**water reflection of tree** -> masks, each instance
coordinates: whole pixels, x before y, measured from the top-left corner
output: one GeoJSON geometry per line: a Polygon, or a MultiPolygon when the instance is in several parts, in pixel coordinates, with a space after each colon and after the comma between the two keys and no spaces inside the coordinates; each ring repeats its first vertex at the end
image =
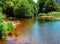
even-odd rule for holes
{"type": "Polygon", "coordinates": [[[20,24],[19,24],[16,26],[17,28],[15,32],[17,31],[18,32],[16,34],[20,35],[24,35],[28,34],[29,30],[30,32],[29,28],[33,25],[34,20],[30,19],[21,19],[20,24]]]}

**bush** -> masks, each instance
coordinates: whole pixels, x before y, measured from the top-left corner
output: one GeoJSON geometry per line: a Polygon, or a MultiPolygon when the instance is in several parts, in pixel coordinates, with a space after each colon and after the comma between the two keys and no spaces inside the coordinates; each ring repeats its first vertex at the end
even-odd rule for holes
{"type": "Polygon", "coordinates": [[[0,40],[4,40],[6,35],[6,33],[7,29],[6,31],[7,28],[4,22],[0,22],[0,40]]]}
{"type": "Polygon", "coordinates": [[[48,13],[49,16],[53,16],[58,17],[60,16],[60,12],[52,12],[48,13]]]}
{"type": "Polygon", "coordinates": [[[23,0],[19,2],[14,8],[14,16],[19,17],[32,16],[33,16],[33,11],[34,13],[33,7],[30,3],[29,5],[29,2],[26,0],[25,1],[23,0]]]}
{"type": "Polygon", "coordinates": [[[13,32],[15,29],[12,23],[13,22],[8,22],[7,25],[8,29],[7,27],[8,35],[13,34],[13,32]]]}
{"type": "Polygon", "coordinates": [[[47,14],[43,13],[41,13],[37,16],[47,16],[47,14]]]}
{"type": "Polygon", "coordinates": [[[3,17],[2,13],[0,13],[0,39],[4,39],[5,35],[5,32],[6,26],[4,22],[4,15],[3,17]]]}
{"type": "Polygon", "coordinates": [[[4,19],[6,18],[1,14],[3,13],[0,13],[0,40],[4,40],[7,34],[8,36],[9,33],[13,34],[12,33],[15,28],[14,28],[12,23],[10,22],[9,22],[6,24],[4,19]]]}
{"type": "Polygon", "coordinates": [[[37,16],[51,16],[60,17],[60,12],[52,12],[45,14],[46,13],[41,13],[37,16]]]}
{"type": "Polygon", "coordinates": [[[54,11],[57,11],[58,9],[58,5],[56,1],[57,0],[38,0],[38,5],[39,3],[38,7],[39,5],[38,13],[46,13],[54,11]]]}
{"type": "Polygon", "coordinates": [[[4,1],[3,6],[3,13],[6,13],[7,17],[8,16],[14,17],[12,16],[18,17],[22,17],[29,16],[33,16],[34,10],[34,8],[32,4],[30,4],[28,0],[23,1],[25,0],[17,0],[19,1],[15,0],[4,0],[3,3],[4,1]]]}
{"type": "Polygon", "coordinates": [[[0,6],[0,13],[2,13],[2,8],[0,6]]]}
{"type": "Polygon", "coordinates": [[[6,15],[11,17],[14,16],[13,14],[14,2],[11,0],[4,0],[3,3],[3,13],[7,14],[6,15]]]}
{"type": "Polygon", "coordinates": [[[1,14],[3,13],[0,13],[0,22],[3,22],[5,18],[6,17],[1,14]]]}

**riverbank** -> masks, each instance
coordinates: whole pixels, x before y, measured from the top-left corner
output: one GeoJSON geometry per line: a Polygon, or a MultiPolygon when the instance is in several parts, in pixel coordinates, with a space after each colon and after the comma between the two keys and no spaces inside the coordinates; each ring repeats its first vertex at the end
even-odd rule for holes
{"type": "Polygon", "coordinates": [[[52,20],[56,17],[52,16],[34,16],[36,17],[24,18],[18,18],[12,17],[6,18],[6,21],[11,21],[14,25],[19,24],[20,24],[20,19],[36,19],[45,20],[49,20],[47,21],[52,20]]]}
{"type": "Polygon", "coordinates": [[[58,20],[60,17],[50,16],[36,16],[36,17],[24,18],[18,18],[12,17],[6,18],[6,22],[11,21],[13,24],[15,26],[21,23],[20,20],[21,19],[37,19],[49,21],[54,20],[58,20]]]}

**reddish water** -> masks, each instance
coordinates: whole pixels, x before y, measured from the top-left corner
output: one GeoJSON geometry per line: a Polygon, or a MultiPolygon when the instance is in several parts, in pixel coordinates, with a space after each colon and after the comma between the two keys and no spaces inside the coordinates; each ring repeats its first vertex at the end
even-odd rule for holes
{"type": "MultiPolygon", "coordinates": [[[[27,44],[31,43],[31,41],[29,37],[28,31],[31,26],[33,25],[33,21],[32,20],[28,20],[28,21],[24,19],[19,21],[21,22],[16,25],[16,31],[15,29],[14,34],[6,37],[6,41],[0,41],[0,44],[27,44]]],[[[16,21],[15,19],[14,23],[16,21]]]]}

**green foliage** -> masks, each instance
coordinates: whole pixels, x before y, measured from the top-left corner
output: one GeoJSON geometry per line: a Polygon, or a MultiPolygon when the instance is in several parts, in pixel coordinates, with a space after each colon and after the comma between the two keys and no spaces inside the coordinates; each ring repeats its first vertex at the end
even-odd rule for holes
{"type": "Polygon", "coordinates": [[[8,34],[13,34],[13,32],[15,29],[12,23],[13,22],[8,22],[7,24],[7,28],[8,34]]]}
{"type": "Polygon", "coordinates": [[[52,12],[48,13],[49,17],[50,16],[60,17],[60,12],[52,12]]]}
{"type": "Polygon", "coordinates": [[[13,34],[12,33],[15,28],[14,28],[12,23],[10,22],[9,22],[6,24],[4,19],[6,18],[1,14],[3,13],[0,13],[0,40],[4,40],[7,34],[8,36],[9,33],[13,34]]]}
{"type": "Polygon", "coordinates": [[[4,0],[3,3],[3,13],[4,13],[8,16],[13,16],[13,14],[14,2],[11,0],[4,0]]]}
{"type": "Polygon", "coordinates": [[[14,7],[14,2],[11,0],[4,0],[3,3],[3,8],[6,9],[8,8],[6,7],[14,7]]]}
{"type": "Polygon", "coordinates": [[[56,11],[58,8],[56,0],[38,0],[39,6],[39,13],[47,13],[52,11],[56,11]]]}
{"type": "Polygon", "coordinates": [[[0,40],[4,40],[6,35],[6,30],[7,28],[4,22],[0,22],[0,40]]]}
{"type": "Polygon", "coordinates": [[[14,8],[14,12],[15,16],[20,17],[24,16],[22,17],[27,16],[33,16],[34,10],[33,9],[33,5],[29,4],[30,3],[26,0],[25,1],[23,0],[19,2],[18,2],[14,8]]]}
{"type": "Polygon", "coordinates": [[[2,22],[3,21],[5,17],[2,15],[2,8],[0,6],[0,22],[2,22]]]}
{"type": "Polygon", "coordinates": [[[1,12],[0,14],[0,22],[3,22],[5,18],[2,14],[1,12]]]}
{"type": "Polygon", "coordinates": [[[56,0],[48,0],[44,3],[46,4],[44,5],[46,9],[46,12],[56,11],[58,8],[56,0]]]}
{"type": "Polygon", "coordinates": [[[58,8],[57,12],[60,12],[60,4],[58,4],[58,8]]]}
{"type": "Polygon", "coordinates": [[[38,14],[43,13],[48,13],[54,11],[60,11],[60,5],[57,4],[56,0],[38,0],[38,2],[36,3],[32,0],[4,0],[2,1],[3,3],[3,12],[7,14],[7,16],[13,16],[18,17],[22,17],[35,16],[38,14]]]}
{"type": "Polygon", "coordinates": [[[46,14],[45,13],[41,13],[37,16],[49,16],[60,17],[60,12],[50,12],[46,14]]]}
{"type": "Polygon", "coordinates": [[[38,8],[38,13],[43,13],[43,11],[44,5],[46,0],[38,0],[38,4],[39,10],[38,8]]]}
{"type": "Polygon", "coordinates": [[[37,16],[49,16],[60,17],[60,12],[52,12],[45,14],[46,13],[41,13],[37,16]]]}
{"type": "Polygon", "coordinates": [[[23,1],[25,0],[4,0],[3,3],[3,10],[4,8],[3,12],[9,15],[10,17],[10,15],[13,16],[19,17],[22,16],[33,16],[34,12],[34,10],[33,1],[27,0],[23,1]],[[13,14],[14,14],[15,15],[13,15],[13,14]]]}
{"type": "Polygon", "coordinates": [[[47,16],[47,14],[43,13],[41,13],[37,16],[47,16]]]}
{"type": "Polygon", "coordinates": [[[0,39],[2,39],[3,41],[5,34],[6,25],[4,23],[4,15],[3,17],[2,13],[0,13],[0,39]]]}
{"type": "Polygon", "coordinates": [[[0,13],[2,13],[2,8],[0,6],[0,13]]]}

